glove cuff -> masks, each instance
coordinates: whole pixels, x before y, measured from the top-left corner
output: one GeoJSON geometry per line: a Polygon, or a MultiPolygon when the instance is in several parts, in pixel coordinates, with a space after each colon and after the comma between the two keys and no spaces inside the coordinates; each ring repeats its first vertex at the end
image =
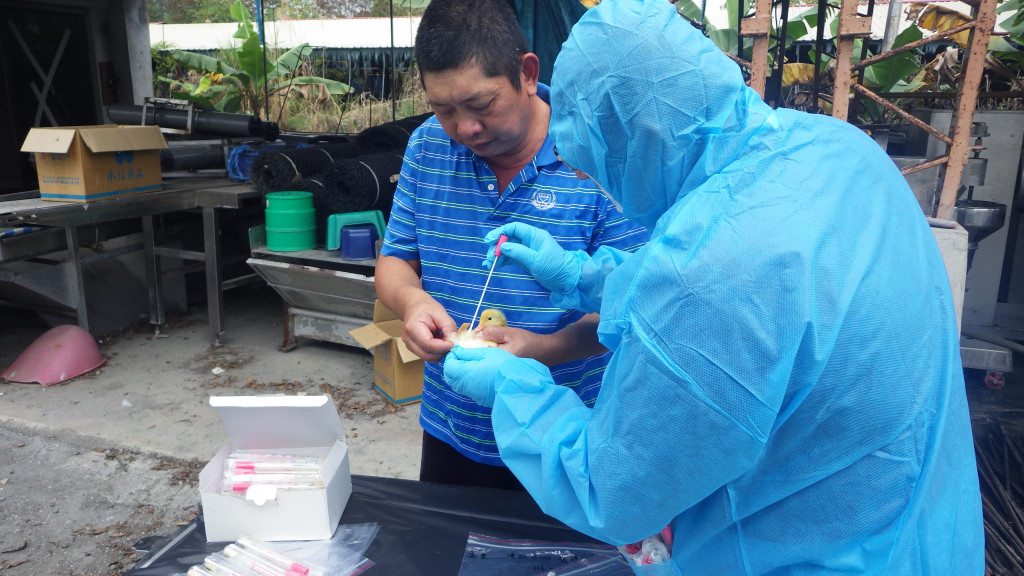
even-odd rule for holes
{"type": "Polygon", "coordinates": [[[518,358],[513,362],[508,362],[502,365],[497,372],[495,380],[494,393],[510,394],[523,393],[533,394],[539,391],[545,384],[553,383],[550,371],[542,362],[529,358],[518,358]]]}
{"type": "Polygon", "coordinates": [[[577,282],[573,286],[557,292],[553,290],[550,297],[551,305],[568,310],[579,310],[587,313],[600,311],[600,302],[595,302],[585,295],[590,291],[589,287],[600,282],[599,271],[593,266],[587,266],[591,259],[589,254],[584,251],[567,251],[563,264],[568,269],[567,276],[577,278],[577,282]]]}

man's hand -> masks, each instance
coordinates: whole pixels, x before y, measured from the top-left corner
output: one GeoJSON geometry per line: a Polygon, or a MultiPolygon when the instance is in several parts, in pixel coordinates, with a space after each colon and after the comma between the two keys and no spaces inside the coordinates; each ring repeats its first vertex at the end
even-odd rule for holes
{"type": "Polygon", "coordinates": [[[457,328],[456,323],[448,314],[441,304],[424,293],[425,298],[420,298],[414,303],[407,306],[404,311],[402,340],[411,351],[424,360],[430,362],[438,362],[453,348],[453,343],[445,339],[447,335],[456,333],[457,328]]]}
{"type": "Polygon", "coordinates": [[[492,326],[485,326],[480,332],[481,338],[497,343],[498,347],[522,358],[530,358],[536,360],[549,367],[608,352],[597,339],[596,330],[599,319],[598,314],[588,314],[575,323],[551,334],[540,334],[519,328],[492,326]]]}
{"type": "Polygon", "coordinates": [[[496,326],[484,326],[480,333],[482,340],[490,340],[496,343],[498,347],[520,357],[539,359],[538,356],[543,356],[544,342],[548,339],[548,335],[539,334],[519,328],[496,326]]]}
{"type": "Polygon", "coordinates": [[[377,260],[375,271],[375,284],[378,297],[385,305],[403,320],[403,341],[410,350],[425,361],[436,362],[440,361],[453,345],[444,338],[449,334],[454,334],[456,327],[455,323],[440,303],[423,290],[420,278],[420,264],[418,260],[403,260],[392,256],[382,255],[377,260]]]}

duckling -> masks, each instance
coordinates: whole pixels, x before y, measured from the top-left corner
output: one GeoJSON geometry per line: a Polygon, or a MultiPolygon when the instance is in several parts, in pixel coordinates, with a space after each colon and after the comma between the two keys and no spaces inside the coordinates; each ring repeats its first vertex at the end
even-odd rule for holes
{"type": "Polygon", "coordinates": [[[449,335],[448,340],[456,344],[465,348],[490,347],[496,347],[497,343],[490,340],[485,340],[480,337],[480,330],[486,326],[507,326],[507,321],[505,316],[500,310],[494,309],[486,309],[481,312],[479,320],[472,332],[469,330],[470,326],[467,322],[463,324],[454,335],[449,335]]]}
{"type": "Polygon", "coordinates": [[[494,309],[486,309],[481,312],[478,324],[478,327],[493,326],[507,327],[507,321],[505,315],[500,310],[494,309]]]}

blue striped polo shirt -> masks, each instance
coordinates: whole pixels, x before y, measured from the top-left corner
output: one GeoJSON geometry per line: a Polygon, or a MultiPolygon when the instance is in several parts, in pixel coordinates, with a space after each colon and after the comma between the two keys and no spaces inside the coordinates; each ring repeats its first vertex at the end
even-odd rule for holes
{"type": "MultiPolygon", "coordinates": [[[[603,244],[627,251],[637,251],[649,238],[646,230],[624,219],[589,180],[581,180],[553,155],[553,141],[548,137],[534,159],[513,179],[503,195],[498,193],[496,176],[484,160],[446,135],[436,117],[431,117],[412,133],[407,148],[381,253],[406,260],[420,260],[422,288],[444,306],[457,325],[470,322],[489,271],[480,266],[487,247],[481,239],[490,229],[515,220],[548,230],[564,249],[593,252],[603,244]]],[[[493,435],[490,410],[451,390],[443,379],[443,363],[425,363],[420,422],[425,430],[476,462],[503,466],[493,435]]],[[[559,309],[550,305],[550,293],[516,264],[495,268],[481,308],[496,308],[504,312],[509,325],[538,333],[553,333],[584,316],[580,311],[559,309]]],[[[556,383],[571,387],[589,407],[595,402],[610,353],[550,368],[556,383]]],[[[540,84],[537,95],[548,102],[548,87],[540,84]]]]}

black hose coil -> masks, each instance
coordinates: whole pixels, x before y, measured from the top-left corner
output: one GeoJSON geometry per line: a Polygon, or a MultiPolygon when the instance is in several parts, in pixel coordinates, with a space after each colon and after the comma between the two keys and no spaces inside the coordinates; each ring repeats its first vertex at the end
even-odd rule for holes
{"type": "Polygon", "coordinates": [[[355,156],[358,149],[355,143],[339,143],[308,147],[264,152],[257,156],[251,167],[250,178],[254,188],[264,193],[293,189],[292,185],[295,180],[324,172],[335,160],[355,156]]]}

